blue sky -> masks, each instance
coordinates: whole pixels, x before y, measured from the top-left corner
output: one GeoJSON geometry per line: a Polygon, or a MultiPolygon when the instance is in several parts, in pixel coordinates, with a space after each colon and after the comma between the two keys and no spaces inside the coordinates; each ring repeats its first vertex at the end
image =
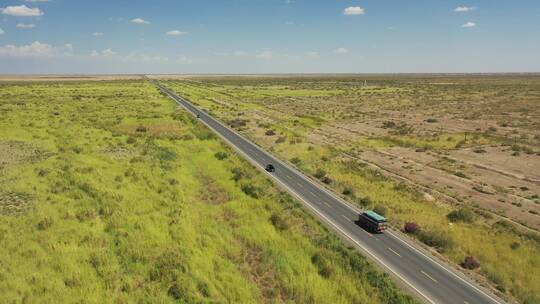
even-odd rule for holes
{"type": "Polygon", "coordinates": [[[461,72],[540,72],[540,1],[527,0],[507,1],[483,0],[465,1],[403,0],[274,0],[233,1],[127,0],[106,1],[58,0],[0,0],[0,73],[272,73],[317,72],[340,73],[461,72]]]}

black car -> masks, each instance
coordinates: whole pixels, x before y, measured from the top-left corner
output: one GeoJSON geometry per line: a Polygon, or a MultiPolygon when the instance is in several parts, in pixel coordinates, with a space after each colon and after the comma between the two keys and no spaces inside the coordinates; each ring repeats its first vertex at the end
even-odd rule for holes
{"type": "Polygon", "coordinates": [[[275,168],[272,164],[268,164],[267,166],[266,164],[265,170],[268,172],[275,172],[275,168]]]}
{"type": "Polygon", "coordinates": [[[200,114],[196,114],[196,118],[200,118],[200,114]]]}

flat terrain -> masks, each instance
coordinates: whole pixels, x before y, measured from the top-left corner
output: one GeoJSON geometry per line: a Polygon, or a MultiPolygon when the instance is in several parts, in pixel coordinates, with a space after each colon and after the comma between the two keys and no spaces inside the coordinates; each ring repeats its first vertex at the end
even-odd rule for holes
{"type": "Polygon", "coordinates": [[[167,98],[161,96],[149,82],[137,80],[6,83],[0,84],[0,262],[0,302],[130,303],[135,302],[231,302],[235,303],[264,302],[327,303],[330,298],[333,303],[415,303],[412,298],[401,293],[387,276],[325,229],[288,195],[276,189],[273,184],[246,162],[240,159],[218,139],[167,98]]]}
{"type": "Polygon", "coordinates": [[[423,228],[415,236],[455,263],[461,263],[467,255],[479,259],[481,266],[470,274],[484,277],[489,284],[525,303],[536,303],[539,298],[535,286],[540,278],[539,239],[536,231],[540,226],[540,155],[540,77],[535,75],[473,75],[347,76],[328,77],[314,76],[292,77],[195,77],[166,81],[167,85],[215,115],[256,142],[280,156],[360,206],[373,208],[387,215],[399,230],[407,222],[413,222],[423,228]]]}

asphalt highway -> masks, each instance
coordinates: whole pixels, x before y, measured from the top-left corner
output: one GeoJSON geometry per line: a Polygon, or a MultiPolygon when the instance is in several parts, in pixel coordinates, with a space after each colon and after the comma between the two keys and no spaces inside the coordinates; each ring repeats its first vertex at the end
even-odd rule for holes
{"type": "Polygon", "coordinates": [[[364,255],[370,258],[395,278],[399,284],[405,287],[423,301],[429,303],[468,304],[482,304],[505,303],[467,278],[452,267],[433,256],[426,251],[418,248],[406,237],[396,231],[388,230],[381,234],[370,234],[355,223],[360,211],[329,191],[323,186],[307,177],[297,170],[286,164],[197,107],[187,100],[179,96],[155,80],[150,80],[161,91],[198,118],[203,123],[216,133],[244,157],[264,172],[266,164],[274,164],[275,172],[265,172],[278,184],[292,194],[333,230],[353,245],[364,255]]]}

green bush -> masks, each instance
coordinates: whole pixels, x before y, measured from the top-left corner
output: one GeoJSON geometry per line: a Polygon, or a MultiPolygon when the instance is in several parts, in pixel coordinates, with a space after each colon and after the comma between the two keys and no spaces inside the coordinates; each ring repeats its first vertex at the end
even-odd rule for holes
{"type": "Polygon", "coordinates": [[[314,176],[319,179],[324,178],[322,177],[326,176],[326,171],[323,171],[325,170],[318,168],[314,175],[314,176]]]}
{"type": "Polygon", "coordinates": [[[379,214],[385,216],[387,212],[387,208],[385,206],[381,205],[376,205],[373,210],[374,211],[379,214]]]}
{"type": "Polygon", "coordinates": [[[436,231],[422,230],[418,235],[419,239],[424,243],[429,246],[433,247],[440,251],[444,251],[450,249],[454,246],[454,241],[449,235],[445,233],[440,231],[436,231]]]}
{"type": "Polygon", "coordinates": [[[222,160],[227,158],[228,156],[228,154],[224,152],[221,151],[214,154],[214,155],[218,160],[222,160]]]}
{"type": "Polygon", "coordinates": [[[461,222],[470,223],[474,221],[475,217],[475,215],[473,211],[467,208],[460,208],[462,209],[455,210],[450,212],[447,216],[448,219],[452,222],[461,222]]]}
{"type": "Polygon", "coordinates": [[[256,199],[259,198],[262,192],[262,189],[258,187],[251,184],[247,184],[247,183],[241,185],[241,190],[247,195],[251,197],[256,199]]]}

